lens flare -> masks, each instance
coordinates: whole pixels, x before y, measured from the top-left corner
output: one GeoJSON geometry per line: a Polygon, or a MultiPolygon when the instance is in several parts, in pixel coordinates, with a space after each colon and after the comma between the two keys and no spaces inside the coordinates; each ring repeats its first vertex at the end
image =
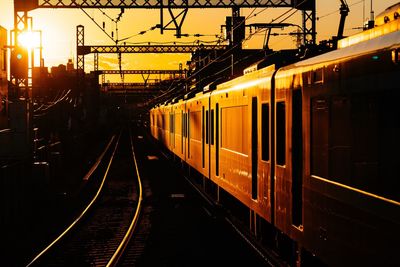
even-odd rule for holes
{"type": "Polygon", "coordinates": [[[18,36],[18,40],[20,45],[28,49],[40,48],[40,36],[39,32],[36,32],[28,31],[22,33],[18,36]]]}

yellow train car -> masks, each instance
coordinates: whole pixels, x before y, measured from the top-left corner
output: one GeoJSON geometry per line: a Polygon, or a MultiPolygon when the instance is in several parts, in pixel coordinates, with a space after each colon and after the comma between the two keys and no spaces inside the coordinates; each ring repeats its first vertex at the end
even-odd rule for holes
{"type": "Polygon", "coordinates": [[[186,100],[185,111],[187,115],[187,129],[186,158],[186,162],[192,167],[204,175],[208,175],[206,166],[205,149],[204,135],[205,131],[203,128],[205,124],[204,120],[205,118],[205,107],[209,100],[208,94],[204,95],[203,93],[199,93],[194,96],[196,97],[186,100]]]}
{"type": "Polygon", "coordinates": [[[199,93],[194,96],[154,108],[150,113],[153,123],[152,134],[191,168],[203,176],[203,190],[224,205],[237,210],[243,214],[251,232],[262,241],[269,239],[274,250],[286,256],[286,261],[312,267],[316,261],[331,266],[398,266],[397,254],[400,223],[400,187],[397,168],[400,157],[392,151],[400,150],[398,139],[400,132],[398,101],[400,94],[398,88],[398,78],[400,74],[400,20],[398,19],[339,41],[339,49],[282,67],[271,66],[260,69],[251,68],[242,76],[218,85],[214,91],[199,93]],[[165,134],[165,125],[170,125],[169,140],[165,134]],[[169,122],[162,117],[169,113],[169,122]]]}

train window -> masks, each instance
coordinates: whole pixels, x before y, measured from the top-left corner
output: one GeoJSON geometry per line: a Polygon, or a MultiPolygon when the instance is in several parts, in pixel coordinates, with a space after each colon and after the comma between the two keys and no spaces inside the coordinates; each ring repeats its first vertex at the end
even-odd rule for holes
{"type": "Polygon", "coordinates": [[[221,147],[229,150],[241,153],[247,155],[249,150],[248,135],[251,129],[248,129],[249,125],[248,119],[248,105],[238,106],[222,108],[221,111],[221,147]]]}
{"type": "MultiPolygon", "coordinates": [[[[351,157],[352,159],[351,146],[352,125],[351,118],[351,106],[350,99],[346,96],[335,96],[331,98],[330,105],[330,124],[329,151],[328,159],[329,161],[329,178],[341,182],[347,181],[351,174],[351,157]]],[[[360,132],[359,138],[363,139],[365,134],[360,132]]],[[[366,144],[365,149],[369,146],[366,144]]],[[[353,122],[356,124],[361,122],[353,122]]]]}
{"type": "Polygon", "coordinates": [[[372,128],[368,128],[368,131],[372,131],[369,140],[376,151],[375,155],[371,152],[369,161],[372,166],[368,166],[365,172],[377,171],[376,177],[372,184],[371,184],[375,192],[373,192],[388,198],[400,201],[400,181],[398,173],[398,167],[400,160],[400,156],[398,152],[400,149],[399,135],[400,137],[400,126],[398,100],[400,97],[400,93],[397,89],[392,91],[394,92],[374,95],[369,98],[369,109],[368,116],[374,118],[372,128]]]}
{"type": "Polygon", "coordinates": [[[318,69],[314,71],[313,72],[313,76],[312,80],[314,84],[320,83],[324,83],[323,82],[324,77],[323,68],[319,68],[321,69],[318,69]]]}
{"type": "Polygon", "coordinates": [[[396,49],[392,51],[392,59],[393,63],[398,64],[399,64],[400,54],[400,49],[396,49]]]}
{"type": "Polygon", "coordinates": [[[182,110],[182,115],[181,126],[182,124],[181,131],[182,129],[181,133],[182,137],[184,137],[185,132],[184,128],[185,130],[185,125],[184,120],[185,122],[185,116],[182,110]]]}
{"type": "Polygon", "coordinates": [[[190,158],[190,134],[191,136],[190,131],[190,116],[191,114],[189,109],[186,115],[187,121],[187,134],[186,132],[188,140],[187,145],[187,157],[190,158]]]}
{"type": "Polygon", "coordinates": [[[204,119],[205,112],[205,108],[206,107],[202,106],[202,111],[201,115],[202,119],[201,124],[201,130],[202,148],[202,168],[205,168],[205,117],[204,119]]]}
{"type": "Polygon", "coordinates": [[[201,131],[200,127],[201,119],[201,112],[199,111],[189,112],[190,116],[190,120],[189,118],[190,124],[190,130],[189,128],[190,134],[190,138],[200,142],[201,140],[201,131]]]}
{"type": "Polygon", "coordinates": [[[204,115],[205,111],[204,113],[205,109],[203,105],[201,115],[201,138],[204,143],[205,136],[204,134],[205,132],[205,122],[204,115]]]}
{"type": "Polygon", "coordinates": [[[262,115],[261,122],[261,134],[262,134],[261,138],[262,152],[261,159],[264,161],[269,161],[269,147],[270,133],[269,129],[270,121],[269,115],[270,115],[269,107],[269,103],[263,103],[261,109],[262,109],[261,113],[262,111],[261,117],[262,115]]]}
{"type": "Polygon", "coordinates": [[[206,114],[206,119],[205,117],[206,121],[205,123],[206,125],[205,136],[206,144],[210,143],[209,142],[209,112],[207,109],[206,114]]]}
{"type": "Polygon", "coordinates": [[[277,160],[276,158],[277,164],[282,166],[286,164],[285,160],[286,160],[285,154],[286,150],[286,111],[285,102],[277,102],[276,111],[276,141],[277,145],[276,150],[277,160]]]}
{"type": "Polygon", "coordinates": [[[175,113],[173,113],[172,116],[172,123],[173,127],[172,127],[174,135],[173,138],[172,142],[173,140],[173,146],[175,149],[175,113]]]}
{"type": "Polygon", "coordinates": [[[381,196],[399,201],[400,197],[399,191],[400,183],[396,175],[396,170],[399,160],[399,156],[393,156],[392,151],[400,151],[400,143],[397,138],[400,134],[400,124],[396,99],[400,98],[399,92],[382,93],[378,94],[354,94],[350,96],[333,96],[329,99],[312,99],[311,132],[311,174],[381,196]]]}
{"type": "Polygon", "coordinates": [[[219,176],[219,133],[220,135],[219,128],[219,124],[220,126],[219,119],[219,105],[217,102],[216,107],[216,127],[215,125],[216,131],[216,136],[215,140],[216,144],[216,176],[219,176]]]}
{"type": "Polygon", "coordinates": [[[211,109],[211,117],[210,128],[211,126],[210,135],[210,144],[213,145],[214,145],[214,109],[211,109]]]}
{"type": "Polygon", "coordinates": [[[170,133],[173,133],[172,128],[172,114],[169,114],[169,122],[170,120],[169,129],[170,133]]]}
{"type": "Polygon", "coordinates": [[[183,146],[184,130],[184,114],[182,110],[181,113],[181,152],[183,155],[183,146]]]}
{"type": "Polygon", "coordinates": [[[321,177],[328,177],[328,155],[329,121],[329,110],[328,101],[325,99],[312,99],[311,108],[311,170],[311,174],[321,177]]]}

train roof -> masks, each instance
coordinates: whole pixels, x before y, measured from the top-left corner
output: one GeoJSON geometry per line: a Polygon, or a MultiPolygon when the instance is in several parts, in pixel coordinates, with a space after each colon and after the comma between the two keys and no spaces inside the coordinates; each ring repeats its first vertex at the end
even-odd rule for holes
{"type": "Polygon", "coordinates": [[[273,64],[269,66],[261,69],[250,72],[244,75],[228,81],[224,83],[217,85],[217,90],[215,91],[221,91],[229,88],[230,89],[244,89],[249,86],[252,86],[256,84],[260,83],[266,79],[267,78],[271,78],[274,71],[277,67],[273,64]]]}
{"type": "Polygon", "coordinates": [[[389,21],[395,20],[399,18],[400,8],[400,2],[398,2],[398,3],[391,6],[386,9],[377,16],[375,20],[375,24],[379,26],[380,25],[382,25],[388,22],[389,21]]]}
{"type": "Polygon", "coordinates": [[[369,41],[376,38],[383,36],[381,35],[386,35],[390,33],[395,32],[400,30],[400,19],[399,19],[392,21],[385,24],[359,33],[348,37],[343,39],[338,42],[338,48],[343,48],[357,44],[363,42],[369,41]]]}
{"type": "MultiPolygon", "coordinates": [[[[360,42],[317,56],[301,61],[295,63],[286,67],[281,68],[284,70],[293,68],[310,66],[324,63],[344,59],[349,58],[360,55],[366,54],[387,48],[396,47],[400,45],[400,20],[391,22],[396,24],[397,30],[384,35],[380,35],[377,37],[364,42],[360,42]]],[[[392,26],[387,24],[381,27],[392,26]]],[[[384,29],[379,29],[382,31],[384,29]]]]}

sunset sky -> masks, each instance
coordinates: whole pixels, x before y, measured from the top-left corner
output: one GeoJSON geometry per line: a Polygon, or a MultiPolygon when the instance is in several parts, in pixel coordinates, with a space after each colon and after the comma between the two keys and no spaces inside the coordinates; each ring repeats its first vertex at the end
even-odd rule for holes
{"type": "MultiPolygon", "coordinates": [[[[143,42],[150,42],[154,44],[170,44],[169,42],[183,43],[190,44],[199,39],[203,41],[214,41],[221,32],[221,25],[225,23],[225,17],[231,15],[231,9],[190,9],[183,24],[182,33],[212,35],[200,37],[183,37],[179,39],[174,37],[175,31],[166,31],[162,36],[159,29],[149,30],[160,22],[159,10],[145,9],[126,9],[118,25],[119,39],[130,37],[127,44],[139,44],[143,42]],[[142,31],[147,31],[141,35],[136,35],[142,31]]],[[[78,9],[71,10],[63,9],[36,9],[28,14],[33,17],[34,30],[42,30],[43,35],[44,57],[45,65],[49,67],[61,64],[66,64],[68,58],[73,58],[75,63],[76,51],[76,26],[80,24],[85,25],[85,45],[115,45],[112,41],[96,26],[88,16],[78,9]]],[[[177,69],[180,62],[184,64],[191,56],[187,54],[130,54],[123,54],[123,69],[177,69]]],[[[339,13],[340,1],[317,0],[317,17],[321,18],[317,22],[317,41],[329,39],[332,35],[336,35],[339,21],[339,13]]],[[[347,0],[350,10],[345,27],[345,35],[350,35],[361,31],[353,28],[361,27],[363,23],[363,10],[365,6],[364,19],[368,19],[370,15],[370,0],[347,0]]],[[[268,23],[288,9],[283,8],[269,9],[241,9],[241,15],[249,17],[245,24],[261,22],[268,23]]],[[[85,9],[101,26],[105,22],[107,31],[111,36],[111,30],[115,31],[115,24],[102,12],[115,19],[121,10],[101,9],[85,9]]],[[[0,25],[9,30],[13,28],[13,0],[0,0],[0,25]]],[[[293,37],[285,35],[273,37],[270,41],[271,47],[276,50],[284,48],[294,47],[293,37]]],[[[117,55],[108,55],[102,54],[100,58],[100,69],[118,69],[117,55]]],[[[373,0],[373,6],[376,16],[389,6],[399,2],[399,0],[373,0]]],[[[264,32],[253,37],[243,45],[248,48],[262,48],[264,32]]],[[[301,12],[297,12],[287,21],[301,25],[301,12]]],[[[87,55],[86,60],[86,71],[93,70],[93,55],[87,55]]],[[[276,33],[286,33],[296,30],[292,27],[285,30],[275,30],[276,33]]],[[[164,10],[164,24],[169,21],[168,11],[164,10]]]]}

